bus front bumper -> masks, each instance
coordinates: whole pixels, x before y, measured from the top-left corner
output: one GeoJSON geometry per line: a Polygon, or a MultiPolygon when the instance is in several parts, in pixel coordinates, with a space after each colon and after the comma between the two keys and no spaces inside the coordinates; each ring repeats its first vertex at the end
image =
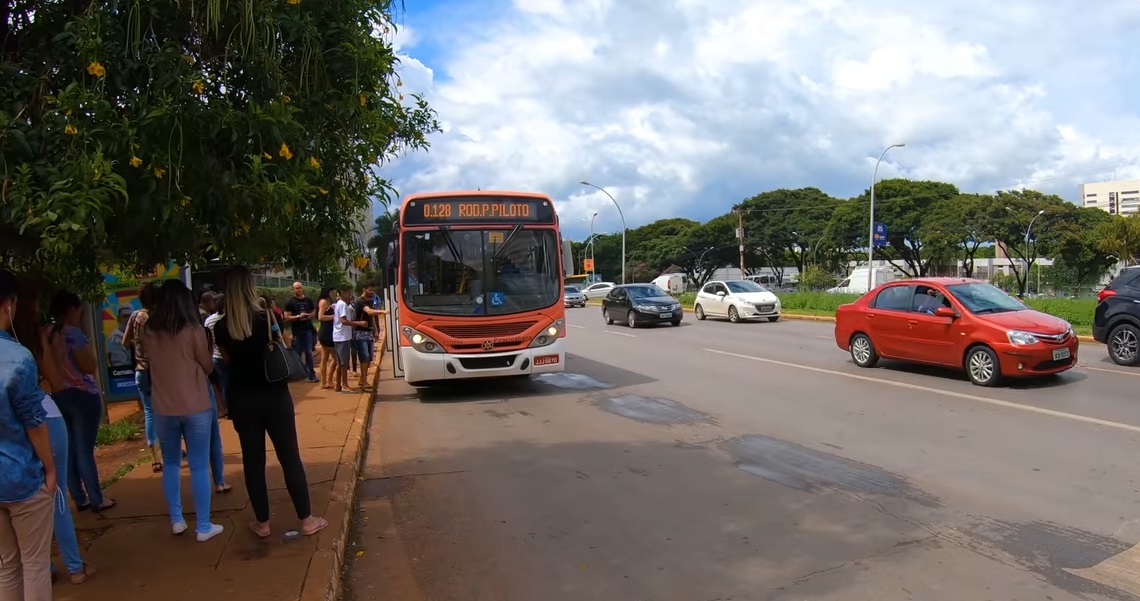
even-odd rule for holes
{"type": "Polygon", "coordinates": [[[409,346],[400,347],[405,379],[410,384],[433,381],[478,378],[490,378],[561,372],[565,370],[565,338],[558,338],[549,346],[501,352],[452,354],[448,353],[422,353],[409,346]]]}

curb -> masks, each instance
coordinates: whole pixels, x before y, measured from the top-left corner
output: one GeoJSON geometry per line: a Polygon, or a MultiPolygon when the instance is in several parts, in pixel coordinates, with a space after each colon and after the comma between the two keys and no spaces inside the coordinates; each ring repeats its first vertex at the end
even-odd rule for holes
{"type": "MultiPolygon", "coordinates": [[[[791,313],[785,312],[781,314],[781,320],[786,319],[803,321],[826,322],[835,323],[835,316],[821,316],[791,313]]],[[[1095,340],[1092,336],[1082,335],[1077,335],[1077,339],[1082,343],[1101,344],[1095,340]]],[[[587,306],[601,306],[601,304],[588,301],[587,306]]],[[[682,309],[686,312],[692,313],[692,308],[682,306],[682,309]]]]}
{"type": "Polygon", "coordinates": [[[367,390],[360,395],[352,427],[346,440],[337,468],[326,516],[329,525],[318,536],[316,547],[301,587],[300,601],[338,601],[342,592],[342,572],[355,504],[355,498],[366,453],[371,412],[375,394],[375,390],[367,390]]]}

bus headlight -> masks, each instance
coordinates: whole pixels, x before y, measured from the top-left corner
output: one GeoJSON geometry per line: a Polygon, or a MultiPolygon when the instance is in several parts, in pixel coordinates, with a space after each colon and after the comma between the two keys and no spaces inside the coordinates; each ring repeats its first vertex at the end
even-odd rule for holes
{"type": "Polygon", "coordinates": [[[529,346],[531,348],[537,348],[547,346],[554,343],[563,333],[565,325],[562,319],[555,321],[541,332],[534,338],[529,346]]]}
{"type": "Polygon", "coordinates": [[[402,331],[404,335],[409,341],[414,349],[420,352],[427,353],[443,353],[444,350],[440,344],[430,337],[408,326],[403,326],[402,331]]]}

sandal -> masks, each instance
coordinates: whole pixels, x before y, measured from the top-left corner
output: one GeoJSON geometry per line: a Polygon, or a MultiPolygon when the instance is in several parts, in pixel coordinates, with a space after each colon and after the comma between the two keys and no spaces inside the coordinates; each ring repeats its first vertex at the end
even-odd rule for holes
{"type": "Polygon", "coordinates": [[[155,461],[157,462],[152,462],[152,472],[154,473],[158,473],[162,472],[163,468],[163,462],[159,462],[155,461]]]}
{"type": "Polygon", "coordinates": [[[248,525],[249,530],[256,536],[263,539],[270,537],[272,534],[272,530],[268,525],[264,525],[256,521],[251,521],[248,525]]]}
{"type": "Polygon", "coordinates": [[[221,494],[228,493],[232,491],[232,486],[226,483],[219,485],[215,486],[215,494],[221,494]]]}
{"type": "Polygon", "coordinates": [[[301,530],[301,534],[305,536],[311,536],[319,532],[328,526],[328,521],[323,518],[316,518],[319,520],[318,525],[313,528],[309,530],[301,530]]]}
{"type": "Polygon", "coordinates": [[[100,513],[107,510],[111,509],[117,505],[117,501],[113,499],[105,499],[103,504],[98,507],[91,507],[91,510],[96,513],[100,513]]]}
{"type": "Polygon", "coordinates": [[[97,573],[97,570],[91,565],[84,563],[83,568],[78,572],[70,574],[70,580],[73,585],[79,585],[84,583],[91,577],[97,573]]]}

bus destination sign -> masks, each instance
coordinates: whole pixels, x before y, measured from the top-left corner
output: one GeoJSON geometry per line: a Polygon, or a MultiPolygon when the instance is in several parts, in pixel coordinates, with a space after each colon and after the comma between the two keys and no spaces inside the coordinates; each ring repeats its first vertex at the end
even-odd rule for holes
{"type": "Polygon", "coordinates": [[[515,223],[554,224],[554,213],[549,201],[541,199],[481,197],[419,199],[409,202],[401,215],[406,226],[442,224],[494,224],[515,223]]]}

